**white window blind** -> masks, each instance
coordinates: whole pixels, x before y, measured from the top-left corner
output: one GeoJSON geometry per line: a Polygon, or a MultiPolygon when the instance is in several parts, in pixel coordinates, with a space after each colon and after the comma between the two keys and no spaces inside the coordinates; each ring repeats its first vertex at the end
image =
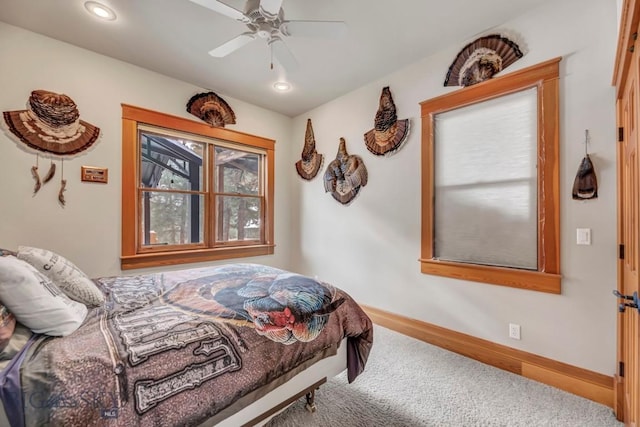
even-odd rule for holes
{"type": "Polygon", "coordinates": [[[536,270],[538,249],[537,188],[537,87],[469,106],[437,114],[435,118],[434,167],[434,254],[437,259],[478,264],[536,270]]]}

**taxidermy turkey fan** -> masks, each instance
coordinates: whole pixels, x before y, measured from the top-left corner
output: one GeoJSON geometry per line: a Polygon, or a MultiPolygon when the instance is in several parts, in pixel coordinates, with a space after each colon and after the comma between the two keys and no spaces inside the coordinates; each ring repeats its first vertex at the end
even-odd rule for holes
{"type": "Polygon", "coordinates": [[[443,86],[469,86],[490,79],[495,74],[501,71],[523,56],[522,52],[517,44],[511,40],[498,34],[492,34],[479,38],[465,46],[458,54],[449,69],[443,86]]]}
{"type": "Polygon", "coordinates": [[[341,21],[325,21],[285,20],[282,5],[283,0],[247,0],[244,13],[218,0],[189,0],[195,3],[216,12],[246,24],[249,30],[235,37],[210,51],[210,55],[216,57],[223,57],[239,49],[254,40],[259,39],[265,39],[273,54],[283,68],[290,70],[297,67],[297,61],[283,40],[287,37],[315,37],[338,38],[346,34],[346,24],[341,21]]]}

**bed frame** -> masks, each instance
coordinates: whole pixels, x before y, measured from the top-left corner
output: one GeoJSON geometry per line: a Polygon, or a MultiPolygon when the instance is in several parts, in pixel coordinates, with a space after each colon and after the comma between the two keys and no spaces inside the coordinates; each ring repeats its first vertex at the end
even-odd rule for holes
{"type": "Polygon", "coordinates": [[[198,427],[238,427],[261,426],[265,424],[272,418],[277,415],[301,397],[306,396],[307,402],[307,410],[315,412],[314,396],[316,390],[330,378],[335,376],[347,369],[347,343],[346,337],[341,343],[335,355],[322,359],[293,377],[288,381],[242,409],[222,420],[217,416],[203,423],[198,427]]]}

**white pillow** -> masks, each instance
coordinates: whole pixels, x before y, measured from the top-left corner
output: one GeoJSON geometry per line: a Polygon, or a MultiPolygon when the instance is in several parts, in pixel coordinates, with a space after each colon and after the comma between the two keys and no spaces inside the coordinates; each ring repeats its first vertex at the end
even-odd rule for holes
{"type": "Polygon", "coordinates": [[[71,262],[65,258],[49,250],[24,246],[18,246],[17,258],[26,261],[51,280],[70,298],[81,303],[92,306],[101,306],[104,301],[104,296],[91,279],[83,272],[71,262]]]}
{"type": "Polygon", "coordinates": [[[12,256],[0,257],[0,299],[3,303],[14,315],[19,322],[30,328],[33,332],[56,336],[65,336],[70,334],[78,328],[84,320],[88,311],[86,306],[70,299],[52,282],[45,276],[40,273],[31,265],[12,256]]]}

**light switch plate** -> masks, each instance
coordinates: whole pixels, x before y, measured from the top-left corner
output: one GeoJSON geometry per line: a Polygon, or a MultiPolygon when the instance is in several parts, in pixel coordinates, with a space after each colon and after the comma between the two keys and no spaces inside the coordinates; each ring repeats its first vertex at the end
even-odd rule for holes
{"type": "Polygon", "coordinates": [[[591,229],[587,228],[577,228],[577,232],[576,243],[579,245],[591,245],[591,229]]]}

